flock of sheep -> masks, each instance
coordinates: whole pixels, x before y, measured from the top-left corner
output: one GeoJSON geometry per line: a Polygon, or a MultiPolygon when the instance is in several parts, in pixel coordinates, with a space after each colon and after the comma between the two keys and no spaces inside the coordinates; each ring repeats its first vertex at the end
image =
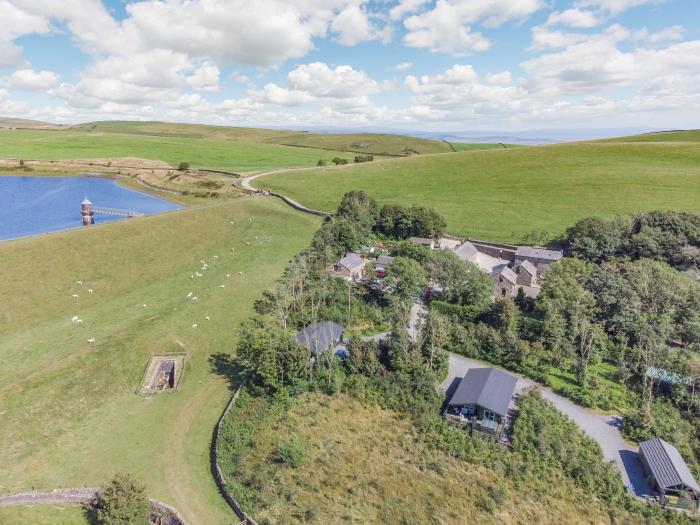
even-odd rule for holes
{"type": "MultiPolygon", "coordinates": [[[[205,272],[209,269],[209,264],[204,260],[200,260],[201,268],[190,275],[190,279],[193,280],[204,277],[205,272]]],[[[194,302],[199,301],[198,295],[197,297],[192,290],[186,295],[186,299],[194,302]]],[[[71,323],[78,325],[83,325],[83,320],[78,316],[76,315],[71,318],[71,323]]],[[[77,300],[81,296],[77,293],[72,293],[71,298],[77,300]]],[[[95,338],[90,338],[86,340],[88,344],[93,344],[96,342],[95,338]]],[[[83,281],[76,281],[75,285],[82,288],[84,285],[83,281]]],[[[192,324],[192,329],[195,330],[199,327],[196,322],[192,324]]],[[[94,289],[86,289],[88,294],[94,294],[94,289]]],[[[212,260],[217,261],[219,260],[219,255],[214,255],[212,260]]],[[[218,288],[225,289],[225,283],[221,283],[218,288]]],[[[210,321],[210,316],[204,316],[204,321],[210,321]]],[[[235,248],[231,248],[232,256],[235,256],[235,248]]],[[[228,280],[231,276],[230,273],[226,273],[226,277],[228,280]]],[[[244,272],[240,271],[237,274],[242,277],[244,272]]],[[[148,304],[144,303],[141,307],[147,308],[148,304]]],[[[252,222],[255,217],[250,217],[248,221],[252,222]]],[[[257,241],[259,237],[255,236],[255,240],[257,241]]],[[[244,243],[249,246],[250,242],[244,243]]],[[[234,220],[229,223],[234,224],[234,220]]]]}

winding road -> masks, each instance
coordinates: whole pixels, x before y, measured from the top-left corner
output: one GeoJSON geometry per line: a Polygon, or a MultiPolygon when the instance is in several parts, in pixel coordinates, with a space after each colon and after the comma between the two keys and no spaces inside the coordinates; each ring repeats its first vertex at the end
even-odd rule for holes
{"type": "MultiPolygon", "coordinates": [[[[622,437],[619,430],[621,420],[621,416],[597,414],[587,410],[569,400],[538,384],[524,376],[509,372],[518,379],[515,392],[519,393],[534,388],[539,389],[543,397],[552,403],[556,408],[579,426],[583,431],[597,442],[601,448],[606,461],[613,462],[621,474],[624,483],[632,493],[641,498],[655,494],[647,483],[642,467],[638,459],[637,447],[629,444],[622,437]]],[[[456,354],[450,354],[448,378],[440,385],[445,392],[453,391],[469,369],[490,366],[490,364],[456,354]]]]}

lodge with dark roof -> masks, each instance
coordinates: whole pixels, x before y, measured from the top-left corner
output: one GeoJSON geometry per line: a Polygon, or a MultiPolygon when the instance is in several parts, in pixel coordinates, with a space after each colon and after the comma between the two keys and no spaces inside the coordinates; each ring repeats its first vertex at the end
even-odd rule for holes
{"type": "Polygon", "coordinates": [[[700,508],[700,488],[678,450],[662,439],[657,438],[640,443],[639,457],[649,482],[660,494],[661,503],[667,505],[686,508],[693,510],[700,508]]]}

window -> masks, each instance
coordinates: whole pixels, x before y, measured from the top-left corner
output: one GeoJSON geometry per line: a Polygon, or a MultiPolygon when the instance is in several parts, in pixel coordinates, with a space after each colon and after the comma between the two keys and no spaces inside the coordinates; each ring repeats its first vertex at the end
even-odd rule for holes
{"type": "Polygon", "coordinates": [[[506,289],[504,288],[500,291],[502,292],[502,296],[505,297],[506,295],[506,289]]]}
{"type": "Polygon", "coordinates": [[[483,419],[493,421],[495,420],[495,413],[491,411],[487,410],[484,410],[484,412],[483,419]]]}

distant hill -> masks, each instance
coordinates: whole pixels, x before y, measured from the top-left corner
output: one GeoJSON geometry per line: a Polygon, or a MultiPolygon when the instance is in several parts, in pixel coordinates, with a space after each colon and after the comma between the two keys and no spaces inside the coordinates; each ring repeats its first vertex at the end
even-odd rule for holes
{"type": "Polygon", "coordinates": [[[65,129],[71,126],[58,125],[40,121],[27,119],[3,117],[0,117],[0,129],[31,129],[52,130],[65,129]]]}
{"type": "Polygon", "coordinates": [[[600,142],[700,142],[700,130],[673,130],[671,131],[654,132],[631,136],[606,139],[600,142]]]}
{"type": "Polygon", "coordinates": [[[117,121],[101,121],[76,125],[72,129],[77,131],[132,134],[186,138],[227,140],[241,142],[263,143],[377,155],[406,156],[414,154],[441,153],[453,151],[449,144],[442,141],[390,134],[349,134],[335,133],[331,134],[252,128],[159,122],[117,121]]]}

